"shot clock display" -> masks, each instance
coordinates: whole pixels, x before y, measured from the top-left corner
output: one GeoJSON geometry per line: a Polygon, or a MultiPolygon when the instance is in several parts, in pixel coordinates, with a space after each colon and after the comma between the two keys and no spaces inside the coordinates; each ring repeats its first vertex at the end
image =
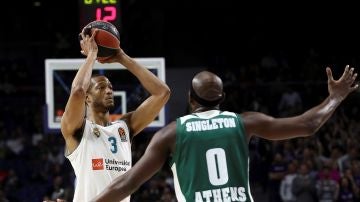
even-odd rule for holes
{"type": "Polygon", "coordinates": [[[90,22],[96,20],[101,20],[105,21],[110,22],[116,26],[116,27],[120,28],[120,0],[79,0],[80,16],[80,27],[81,29],[90,22]]]}

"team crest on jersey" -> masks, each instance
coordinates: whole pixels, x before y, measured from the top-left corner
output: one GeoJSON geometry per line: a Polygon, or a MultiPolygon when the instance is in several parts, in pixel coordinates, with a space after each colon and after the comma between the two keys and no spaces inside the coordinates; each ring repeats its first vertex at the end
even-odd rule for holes
{"type": "Polygon", "coordinates": [[[127,141],[126,134],[124,128],[120,127],[119,129],[118,127],[118,132],[121,140],[122,142],[126,142],[127,141]]]}

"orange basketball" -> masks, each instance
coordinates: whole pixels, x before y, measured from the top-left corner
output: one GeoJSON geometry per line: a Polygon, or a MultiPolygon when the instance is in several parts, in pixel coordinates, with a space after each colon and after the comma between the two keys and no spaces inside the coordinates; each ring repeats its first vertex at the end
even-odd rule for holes
{"type": "Polygon", "coordinates": [[[120,35],[116,27],[112,24],[108,22],[98,20],[96,21],[90,22],[89,24],[84,27],[84,34],[91,35],[95,28],[99,29],[95,37],[95,40],[98,46],[98,59],[101,58],[101,59],[109,57],[115,54],[116,52],[120,47],[120,35]]]}

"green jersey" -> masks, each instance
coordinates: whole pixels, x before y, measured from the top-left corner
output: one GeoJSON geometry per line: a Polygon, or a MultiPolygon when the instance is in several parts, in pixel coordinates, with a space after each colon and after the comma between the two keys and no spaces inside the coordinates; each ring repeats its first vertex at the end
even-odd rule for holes
{"type": "Polygon", "coordinates": [[[211,110],[205,112],[190,114],[177,119],[176,128],[176,148],[171,160],[171,168],[173,172],[175,189],[178,201],[197,202],[211,202],[239,201],[244,202],[253,201],[249,188],[248,146],[242,119],[238,114],[230,112],[215,110],[211,110]]]}

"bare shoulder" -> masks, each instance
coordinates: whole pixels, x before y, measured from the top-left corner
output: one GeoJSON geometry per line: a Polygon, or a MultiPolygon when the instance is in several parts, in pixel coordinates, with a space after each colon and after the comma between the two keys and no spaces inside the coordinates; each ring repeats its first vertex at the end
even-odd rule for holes
{"type": "Polygon", "coordinates": [[[260,112],[245,112],[240,114],[241,118],[242,118],[245,129],[249,139],[253,134],[255,134],[259,133],[261,129],[268,126],[272,122],[273,118],[274,117],[272,117],[260,112]]]}
{"type": "Polygon", "coordinates": [[[252,122],[256,122],[256,121],[261,114],[261,113],[249,111],[250,112],[244,112],[240,114],[241,117],[245,126],[254,123],[252,122]]]}

